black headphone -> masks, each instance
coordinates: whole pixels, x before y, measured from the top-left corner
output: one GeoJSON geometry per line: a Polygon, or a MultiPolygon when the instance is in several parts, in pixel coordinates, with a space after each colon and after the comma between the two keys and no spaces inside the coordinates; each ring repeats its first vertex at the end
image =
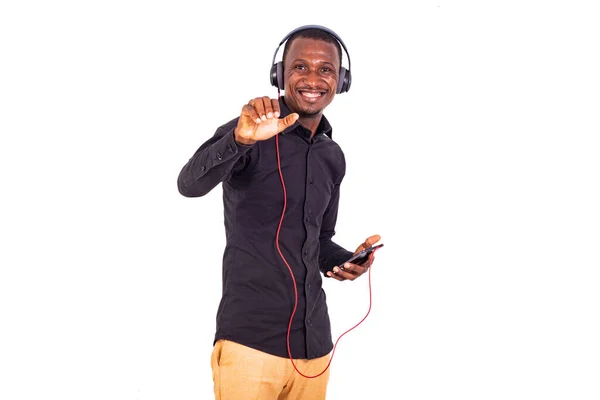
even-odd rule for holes
{"type": "Polygon", "coordinates": [[[270,75],[271,84],[279,89],[283,90],[284,88],[283,75],[284,77],[283,68],[283,63],[282,61],[275,63],[276,56],[279,49],[284,42],[297,32],[309,29],[319,29],[329,34],[335,38],[343,48],[348,59],[348,69],[341,66],[342,61],[340,58],[340,68],[337,88],[336,93],[348,92],[351,84],[350,57],[346,47],[341,38],[333,31],[323,26],[317,25],[304,25],[292,31],[285,36],[279,44],[273,57],[270,75]]]}

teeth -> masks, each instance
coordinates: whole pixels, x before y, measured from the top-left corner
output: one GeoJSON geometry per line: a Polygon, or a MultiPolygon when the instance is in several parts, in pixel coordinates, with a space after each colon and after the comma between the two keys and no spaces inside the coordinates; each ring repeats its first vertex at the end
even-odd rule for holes
{"type": "Polygon", "coordinates": [[[316,97],[320,97],[321,95],[321,93],[314,93],[302,92],[302,95],[308,97],[314,98],[316,97]]]}

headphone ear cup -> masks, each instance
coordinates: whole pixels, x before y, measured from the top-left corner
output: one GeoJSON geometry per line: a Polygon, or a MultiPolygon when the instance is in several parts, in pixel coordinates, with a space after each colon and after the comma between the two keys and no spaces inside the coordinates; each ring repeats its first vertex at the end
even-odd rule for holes
{"type": "Polygon", "coordinates": [[[278,86],[277,79],[277,64],[273,64],[270,71],[270,81],[271,85],[276,87],[278,86]]]}
{"type": "Polygon", "coordinates": [[[279,62],[276,64],[277,74],[277,86],[280,90],[284,90],[284,79],[283,62],[279,62]]]}
{"type": "Polygon", "coordinates": [[[345,83],[344,92],[348,92],[350,88],[352,80],[351,73],[350,69],[349,71],[348,69],[345,74],[345,83]]]}
{"type": "Polygon", "coordinates": [[[351,79],[350,71],[343,67],[341,67],[339,73],[338,84],[336,92],[337,94],[346,92],[348,91],[350,87],[351,79]]]}
{"type": "Polygon", "coordinates": [[[274,86],[282,90],[284,89],[283,76],[283,64],[282,62],[278,62],[271,67],[271,75],[270,79],[272,86],[274,86]]]}

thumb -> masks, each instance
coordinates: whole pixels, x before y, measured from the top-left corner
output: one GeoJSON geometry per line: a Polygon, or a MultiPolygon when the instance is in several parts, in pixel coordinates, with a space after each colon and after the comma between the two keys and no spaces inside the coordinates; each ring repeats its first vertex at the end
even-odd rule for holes
{"type": "Polygon", "coordinates": [[[285,117],[285,118],[278,120],[278,127],[277,129],[278,133],[284,130],[290,126],[294,124],[299,117],[299,114],[295,113],[292,113],[285,117]]]}
{"type": "Polygon", "coordinates": [[[376,243],[381,239],[380,235],[376,235],[378,234],[370,236],[366,239],[365,243],[367,247],[370,247],[376,243]]]}

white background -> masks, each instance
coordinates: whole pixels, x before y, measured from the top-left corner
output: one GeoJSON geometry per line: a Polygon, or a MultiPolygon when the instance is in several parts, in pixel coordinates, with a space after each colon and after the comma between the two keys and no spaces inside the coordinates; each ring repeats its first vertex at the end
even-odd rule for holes
{"type": "MultiPolygon", "coordinates": [[[[180,168],[219,125],[238,115],[242,105],[252,97],[277,94],[267,78],[276,45],[289,31],[303,24],[322,24],[339,33],[350,50],[353,81],[350,92],[337,96],[326,112],[348,162],[335,241],[352,250],[369,235],[379,233],[385,246],[378,253],[372,272],[373,307],[366,321],[340,340],[332,363],[328,399],[578,399],[600,399],[600,210],[599,112],[600,108],[599,14],[592,1],[522,1],[306,2],[95,1],[14,1],[0,5],[0,202],[0,399],[166,400],[211,399],[213,388],[209,361],[220,289],[224,233],[220,185],[204,198],[188,199],[177,194],[176,181],[180,168]]],[[[335,338],[359,321],[369,308],[368,276],[354,282],[325,281],[335,338]]]]}

